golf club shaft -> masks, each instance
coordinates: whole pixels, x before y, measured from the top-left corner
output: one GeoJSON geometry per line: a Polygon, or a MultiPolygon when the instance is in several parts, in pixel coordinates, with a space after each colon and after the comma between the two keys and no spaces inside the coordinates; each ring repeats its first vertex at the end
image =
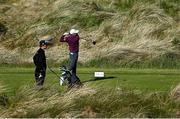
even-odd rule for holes
{"type": "Polygon", "coordinates": [[[48,66],[48,69],[54,74],[58,77],[58,79],[62,80],[56,72],[54,71],[48,66]]]}

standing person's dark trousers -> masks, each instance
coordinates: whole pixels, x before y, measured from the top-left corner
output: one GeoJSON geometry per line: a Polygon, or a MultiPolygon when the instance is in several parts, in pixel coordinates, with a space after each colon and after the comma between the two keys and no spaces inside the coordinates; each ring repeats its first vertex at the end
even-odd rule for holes
{"type": "Polygon", "coordinates": [[[43,86],[45,78],[46,70],[44,69],[40,69],[36,67],[35,71],[35,75],[36,85],[39,86],[43,86]]]}
{"type": "Polygon", "coordinates": [[[69,56],[70,54],[70,65],[69,69],[72,73],[71,82],[69,83],[76,84],[80,84],[80,79],[77,77],[76,72],[78,57],[78,52],[74,53],[70,52],[69,56]]]}

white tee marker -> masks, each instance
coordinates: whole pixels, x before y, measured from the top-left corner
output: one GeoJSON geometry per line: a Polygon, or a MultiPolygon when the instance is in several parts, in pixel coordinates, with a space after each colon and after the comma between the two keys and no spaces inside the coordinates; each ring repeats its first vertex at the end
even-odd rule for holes
{"type": "Polygon", "coordinates": [[[104,76],[104,72],[94,72],[94,77],[97,78],[103,78],[104,76]]]}

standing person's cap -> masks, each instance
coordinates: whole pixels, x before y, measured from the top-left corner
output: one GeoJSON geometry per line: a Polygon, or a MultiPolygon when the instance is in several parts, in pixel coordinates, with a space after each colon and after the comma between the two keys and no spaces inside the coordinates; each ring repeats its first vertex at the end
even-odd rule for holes
{"type": "Polygon", "coordinates": [[[79,33],[79,30],[73,29],[71,29],[70,32],[70,34],[75,34],[79,33]]]}
{"type": "Polygon", "coordinates": [[[47,45],[48,45],[48,41],[44,40],[41,40],[39,43],[40,46],[47,45]]]}
{"type": "Polygon", "coordinates": [[[43,36],[37,39],[39,39],[39,44],[40,46],[47,45],[52,45],[53,43],[52,44],[53,37],[49,35],[45,35],[47,36],[43,36]]]}

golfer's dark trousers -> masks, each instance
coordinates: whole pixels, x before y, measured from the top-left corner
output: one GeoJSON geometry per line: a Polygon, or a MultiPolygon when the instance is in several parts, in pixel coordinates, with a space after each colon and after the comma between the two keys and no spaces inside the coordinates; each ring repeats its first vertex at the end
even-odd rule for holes
{"type": "Polygon", "coordinates": [[[41,69],[40,69],[36,67],[35,71],[35,75],[36,85],[39,86],[43,86],[45,78],[46,73],[46,69],[45,68],[41,69]]]}
{"type": "Polygon", "coordinates": [[[69,70],[72,71],[72,72],[71,82],[68,83],[75,84],[79,84],[80,83],[80,79],[77,77],[76,72],[78,57],[78,52],[72,53],[71,51],[69,55],[70,55],[70,63],[69,70]]]}

